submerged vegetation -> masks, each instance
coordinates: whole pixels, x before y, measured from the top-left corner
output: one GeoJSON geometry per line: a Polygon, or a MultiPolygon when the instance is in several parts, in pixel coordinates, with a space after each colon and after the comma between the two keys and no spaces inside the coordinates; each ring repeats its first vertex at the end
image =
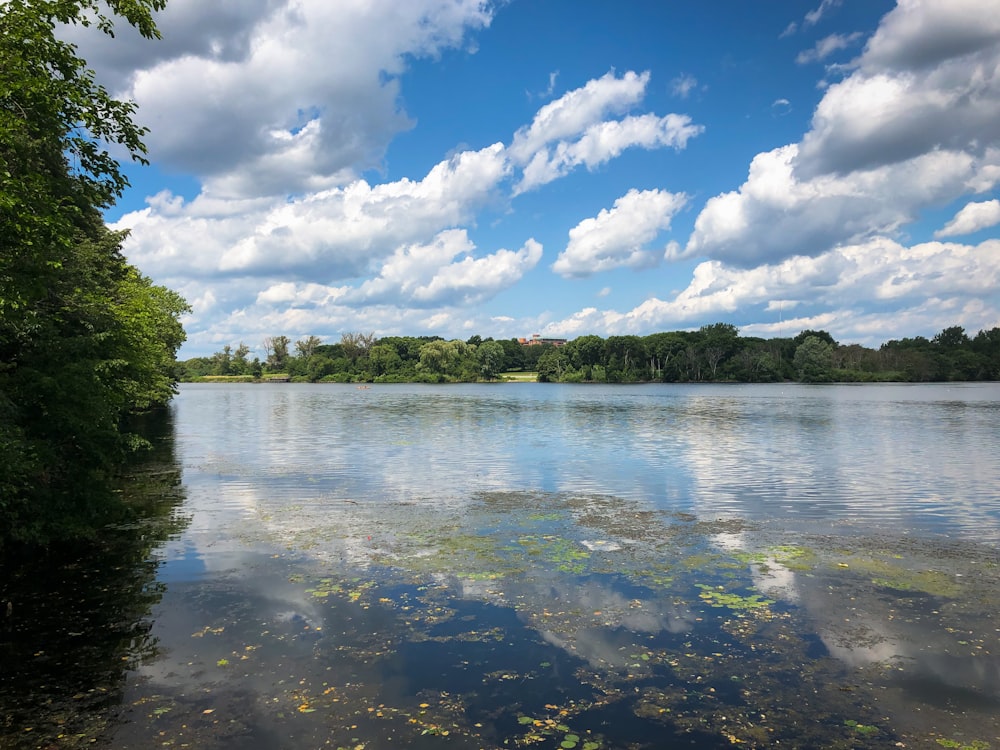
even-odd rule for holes
{"type": "Polygon", "coordinates": [[[717,323],[692,331],[678,331],[639,336],[582,336],[560,345],[549,343],[528,346],[516,339],[496,340],[474,336],[465,341],[426,337],[395,336],[376,338],[374,334],[345,334],[338,344],[324,344],[314,335],[296,342],[292,351],[288,336],[271,337],[264,342],[265,359],[250,359],[251,348],[242,342],[235,350],[228,345],[211,357],[194,358],[178,363],[178,376],[182,381],[255,381],[276,373],[300,382],[468,382],[523,379],[517,373],[530,372],[539,382],[583,382],[632,383],[645,382],[772,382],[790,380],[806,382],[965,381],[1000,380],[1000,328],[981,331],[972,338],[959,326],[949,327],[929,340],[922,337],[889,341],[877,349],[837,343],[828,332],[806,330],[791,338],[741,337],[733,324],[717,323]]]}
{"type": "MultiPolygon", "coordinates": [[[[89,699],[78,706],[79,715],[62,715],[80,688],[66,684],[66,697],[36,709],[30,721],[19,708],[0,733],[0,743],[16,749],[43,746],[61,732],[57,746],[174,747],[432,747],[432,739],[456,748],[654,749],[675,743],[692,747],[994,747],[1000,740],[994,677],[998,568],[995,551],[945,541],[787,535],[739,520],[706,521],[680,513],[650,511],[620,498],[566,493],[490,493],[475,495],[462,507],[371,501],[309,515],[289,513],[264,524],[253,518],[232,532],[244,539],[246,570],[163,590],[166,627],[176,627],[169,651],[158,652],[143,641],[117,661],[154,665],[155,687],[138,680],[120,695],[121,707],[89,699]],[[932,571],[955,582],[949,588],[914,571],[932,571]],[[124,725],[113,722],[121,709],[131,717],[124,725]]],[[[74,639],[66,632],[45,648],[56,660],[74,639]]]]}

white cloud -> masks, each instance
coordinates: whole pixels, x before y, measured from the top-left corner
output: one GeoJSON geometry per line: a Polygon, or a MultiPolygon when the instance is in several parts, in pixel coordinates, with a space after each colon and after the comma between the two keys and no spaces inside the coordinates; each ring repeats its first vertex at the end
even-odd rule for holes
{"type": "Polygon", "coordinates": [[[898,0],[897,5],[884,19],[867,45],[862,62],[864,67],[874,70],[919,71],[941,65],[947,62],[986,51],[995,46],[1000,35],[1000,4],[995,0],[898,0]]]}
{"type": "Polygon", "coordinates": [[[83,51],[85,58],[107,88],[117,92],[127,89],[134,71],[141,69],[149,69],[165,61],[188,57],[239,63],[247,60],[251,50],[251,43],[261,24],[285,5],[285,0],[216,0],[210,4],[199,0],[172,0],[155,17],[162,38],[153,43],[128,29],[120,28],[112,41],[96,36],[83,26],[66,27],[60,32],[83,51]]]}
{"type": "Polygon", "coordinates": [[[804,21],[804,25],[809,26],[817,24],[830,9],[838,7],[841,3],[841,0],[822,0],[819,6],[805,15],[804,21]]]}
{"type": "MultiPolygon", "coordinates": [[[[803,30],[809,27],[816,25],[829,10],[840,5],[841,0],[822,0],[820,5],[812,11],[807,12],[801,25],[803,30]]],[[[779,39],[794,35],[800,28],[800,24],[795,21],[791,21],[779,35],[779,39]]]]}
{"type": "Polygon", "coordinates": [[[693,90],[697,87],[698,83],[697,79],[691,74],[683,73],[671,81],[671,91],[674,95],[683,99],[688,97],[693,90]]]}
{"type": "Polygon", "coordinates": [[[175,0],[167,4],[160,21],[167,42],[161,45],[144,41],[141,58],[136,45],[70,31],[86,56],[120,86],[120,94],[138,103],[142,123],[152,128],[146,140],[153,159],[168,169],[198,175],[211,195],[227,197],[294,194],[347,184],[363,169],[379,166],[389,140],[412,124],[400,105],[398,77],[405,69],[407,57],[433,56],[462,43],[467,31],[484,28],[491,22],[491,5],[485,0],[460,0],[444,3],[433,0],[370,0],[364,3],[331,3],[320,0],[248,0],[205,3],[192,0],[175,0]]]}
{"type": "MultiPolygon", "coordinates": [[[[210,306],[202,306],[189,322],[190,346],[231,339],[240,328],[260,333],[286,326],[297,334],[320,333],[354,319],[377,331],[467,325],[475,319],[469,309],[515,284],[542,259],[542,245],[530,239],[518,250],[501,249],[479,258],[462,225],[472,224],[483,206],[500,203],[514,167],[509,149],[498,143],[478,151],[463,151],[436,165],[421,179],[372,184],[360,179],[325,188],[323,171],[306,180],[307,193],[297,196],[233,197],[240,190],[223,187],[226,181],[242,179],[236,169],[209,178],[203,191],[189,202],[166,191],[147,200],[147,208],[123,216],[116,225],[132,229],[125,248],[130,260],[159,280],[199,300],[210,283],[218,292],[210,306]]],[[[681,148],[702,129],[682,115],[631,115],[618,120],[602,120],[609,112],[618,112],[641,99],[649,76],[627,73],[620,77],[610,73],[541,108],[530,126],[519,129],[512,139],[524,149],[541,143],[536,160],[522,174],[521,184],[550,182],[578,166],[596,169],[632,146],[681,148]]],[[[286,168],[307,170],[325,121],[319,112],[302,113],[305,123],[299,131],[272,131],[270,138],[286,143],[284,152],[246,145],[262,159],[275,159],[271,176],[286,168]]],[[[628,258],[618,246],[597,259],[596,271],[617,264],[656,263],[664,251],[633,250],[628,258]]],[[[651,191],[674,206],[661,205],[661,215],[644,219],[650,227],[665,226],[684,197],[651,191]]],[[[258,170],[261,162],[249,160],[247,170],[258,170]]],[[[572,246],[568,260],[579,251],[579,243],[572,246]]],[[[632,198],[627,196],[620,210],[626,210],[632,198]]]]}
{"type": "Polygon", "coordinates": [[[851,47],[862,35],[859,31],[849,34],[832,34],[818,41],[812,49],[801,52],[796,58],[796,63],[805,64],[824,60],[835,52],[851,47]]]}
{"type": "Polygon", "coordinates": [[[287,305],[295,307],[311,305],[323,304],[342,295],[344,289],[334,289],[317,283],[299,284],[292,282],[280,282],[270,286],[259,293],[256,298],[257,303],[263,305],[287,305]]]}
{"type": "Polygon", "coordinates": [[[799,254],[818,255],[841,243],[855,242],[882,233],[893,234],[917,218],[923,209],[992,188],[1000,178],[1000,6],[1000,1],[901,0],[869,41],[850,76],[827,89],[801,142],[755,156],[747,180],[739,189],[710,198],[698,218],[684,254],[705,256],[744,266],[799,254]]]}
{"type": "Polygon", "coordinates": [[[798,23],[793,21],[788,24],[783,31],[779,34],[779,38],[785,38],[793,35],[797,32],[798,28],[798,23]]]}
{"type": "Polygon", "coordinates": [[[905,160],[935,149],[959,149],[977,152],[1000,140],[1000,0],[904,0],[887,16],[869,41],[854,73],[843,81],[830,86],[814,114],[811,130],[803,139],[797,169],[804,177],[830,172],[843,173],[905,160]]]}
{"type": "Polygon", "coordinates": [[[531,161],[525,166],[522,179],[515,189],[515,194],[539,187],[567,174],[575,167],[584,165],[589,169],[593,169],[620,155],[626,149],[637,146],[650,149],[668,146],[678,149],[685,148],[689,139],[703,132],[704,127],[693,124],[688,116],[672,114],[663,117],[648,114],[639,116],[630,116],[618,121],[608,121],[590,125],[580,138],[573,142],[561,141],[554,148],[537,151],[531,161]]]}
{"type": "Polygon", "coordinates": [[[935,233],[935,237],[947,237],[973,233],[985,228],[1000,224],[1000,200],[994,199],[989,201],[969,203],[960,210],[953,219],[946,224],[943,228],[935,233]]]}
{"type": "Polygon", "coordinates": [[[939,330],[956,323],[974,328],[983,320],[1000,321],[1000,308],[994,292],[1000,285],[1000,240],[989,240],[975,246],[931,241],[908,247],[886,238],[879,238],[833,250],[816,257],[800,256],[743,270],[717,261],[702,262],[694,269],[690,285],[670,299],[650,298],[626,313],[588,307],[562,320],[548,323],[543,330],[551,335],[618,334],[663,330],[721,320],[733,320],[736,314],[759,319],[761,311],[770,313],[771,321],[744,326],[744,335],[792,335],[805,328],[829,329],[839,340],[873,344],[883,341],[886,331],[900,336],[939,330]],[[800,310],[797,317],[781,319],[779,311],[800,310]],[[885,312],[886,303],[891,303],[893,312],[885,312]]]}
{"type": "Polygon", "coordinates": [[[406,308],[420,308],[442,306],[463,306],[481,302],[516,283],[538,263],[542,253],[542,246],[530,238],[519,251],[501,249],[483,258],[473,258],[475,247],[463,229],[442,231],[430,243],[405,245],[397,249],[385,262],[374,278],[365,281],[358,286],[327,286],[311,283],[277,282],[262,291],[256,297],[257,306],[282,306],[339,309],[378,306],[406,308]]]}
{"type": "Polygon", "coordinates": [[[544,98],[551,97],[554,93],[557,80],[560,72],[557,70],[549,73],[548,79],[548,86],[544,91],[537,94],[528,93],[529,98],[535,98],[539,97],[544,98]]]}
{"type": "Polygon", "coordinates": [[[591,80],[583,87],[573,90],[539,109],[530,126],[520,128],[516,133],[508,150],[511,159],[518,164],[528,163],[537,152],[553,142],[577,136],[591,126],[611,114],[622,114],[643,99],[650,75],[648,71],[641,74],[629,71],[619,78],[611,71],[598,79],[591,80]]]}
{"type": "Polygon", "coordinates": [[[535,267],[542,256],[542,246],[530,238],[518,252],[502,249],[485,258],[475,259],[468,257],[440,269],[428,282],[415,290],[414,301],[424,305],[471,305],[488,299],[519,281],[525,273],[535,267]]]}
{"type": "Polygon", "coordinates": [[[405,304],[414,298],[418,289],[424,286],[443,268],[459,255],[465,256],[475,249],[464,230],[453,229],[441,232],[429,244],[417,244],[400,246],[386,261],[376,277],[365,282],[352,294],[347,295],[346,300],[364,304],[405,304]]]}
{"type": "Polygon", "coordinates": [[[523,167],[523,176],[513,192],[517,194],[539,187],[563,176],[580,165],[593,169],[620,155],[625,150],[636,146],[650,149],[668,146],[678,149],[684,148],[688,140],[702,132],[704,127],[693,124],[687,115],[670,114],[661,117],[651,114],[625,117],[619,120],[607,120],[608,115],[621,115],[642,100],[649,80],[649,72],[639,74],[629,71],[620,77],[611,72],[572,91],[539,109],[530,126],[521,127],[515,134],[507,152],[513,164],[523,167]]]}
{"type": "Polygon", "coordinates": [[[569,242],[552,267],[555,272],[566,277],[581,277],[623,266],[635,268],[651,267],[659,263],[663,253],[647,247],[661,231],[669,229],[673,216],[686,204],[687,196],[660,190],[638,191],[634,189],[616,200],[612,209],[604,209],[595,217],[585,219],[569,231],[569,242]]]}
{"type": "Polygon", "coordinates": [[[146,209],[123,216],[118,225],[133,230],[125,248],[131,260],[154,277],[169,277],[176,274],[210,276],[282,275],[303,279],[322,276],[324,281],[353,278],[367,273],[402,244],[420,241],[442,230],[470,220],[477,208],[492,198],[498,184],[505,178],[508,169],[500,143],[476,152],[463,152],[434,166],[421,181],[404,180],[372,186],[363,180],[291,201],[260,199],[253,201],[215,200],[204,194],[186,205],[169,196],[160,196],[146,209]]]}
{"type": "Polygon", "coordinates": [[[356,290],[343,295],[342,302],[349,305],[386,304],[422,307],[449,305],[469,305],[483,301],[516,283],[539,262],[542,254],[542,246],[530,238],[519,251],[501,249],[483,258],[475,259],[470,255],[475,248],[464,230],[449,230],[438,235],[431,244],[402,246],[387,260],[377,277],[364,283],[356,290]]]}
{"type": "Polygon", "coordinates": [[[684,251],[686,256],[706,256],[744,267],[795,255],[818,255],[841,243],[854,241],[880,233],[893,233],[916,217],[919,208],[960,195],[987,165],[962,152],[936,151],[900,163],[842,176],[824,175],[805,181],[796,180],[794,166],[799,148],[793,145],[755,156],[746,182],[738,190],[711,198],[695,221],[695,228],[684,251]]]}

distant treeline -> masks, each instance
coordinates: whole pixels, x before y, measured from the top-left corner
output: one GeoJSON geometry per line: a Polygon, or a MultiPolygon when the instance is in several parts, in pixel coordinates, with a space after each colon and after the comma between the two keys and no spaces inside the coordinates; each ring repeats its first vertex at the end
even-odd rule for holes
{"type": "Polygon", "coordinates": [[[733,324],[717,323],[696,330],[606,337],[585,335],[558,346],[550,344],[526,345],[515,339],[496,339],[474,336],[465,341],[435,337],[377,336],[359,333],[344,334],[339,343],[325,344],[313,335],[293,343],[286,335],[264,340],[265,359],[251,358],[249,346],[227,347],[213,355],[179,362],[177,375],[183,382],[223,376],[242,376],[249,380],[280,374],[301,382],[475,382],[501,379],[504,372],[535,371],[540,382],[772,382],[790,380],[805,382],[911,382],[1000,380],[1000,327],[982,331],[971,338],[960,325],[946,328],[931,339],[919,337],[888,341],[877,349],[839,344],[826,330],[805,330],[793,338],[742,337],[733,324]]]}

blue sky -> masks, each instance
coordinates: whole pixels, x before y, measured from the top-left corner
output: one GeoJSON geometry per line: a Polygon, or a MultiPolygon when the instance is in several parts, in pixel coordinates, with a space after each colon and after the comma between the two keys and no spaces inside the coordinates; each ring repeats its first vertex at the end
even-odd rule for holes
{"type": "Polygon", "coordinates": [[[128,168],[133,186],[107,219],[130,232],[125,254],[149,276],[181,292],[193,306],[181,357],[205,355],[241,341],[256,349],[267,335],[316,336],[335,343],[345,331],[453,338],[643,334],[727,321],[749,336],[793,335],[806,328],[828,329],[840,342],[870,345],[962,324],[970,333],[1000,325],[1000,0],[720,0],[710,3],[573,0],[351,0],[171,0],[159,19],[163,40],[151,43],[123,32],[110,41],[78,28],[68,31],[109,89],[137,102],[153,165],[128,168]]]}

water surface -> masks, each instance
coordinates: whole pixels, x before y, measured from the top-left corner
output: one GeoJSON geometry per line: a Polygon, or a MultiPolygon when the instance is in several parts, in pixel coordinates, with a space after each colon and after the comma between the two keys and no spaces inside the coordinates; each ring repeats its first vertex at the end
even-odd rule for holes
{"type": "MultiPolygon", "coordinates": [[[[529,384],[447,386],[225,385],[185,385],[173,406],[172,464],[179,473],[184,528],[144,557],[147,598],[118,625],[133,637],[100,654],[120,663],[92,686],[47,687],[56,708],[32,724],[19,703],[0,736],[14,747],[383,748],[619,748],[702,747],[1000,747],[1000,591],[997,548],[1000,530],[1000,386],[992,384],[849,386],[573,386],[529,384]]],[[[4,632],[23,663],[34,660],[28,623],[4,632]]],[[[69,655],[75,630],[51,626],[45,637],[69,655]]]]}

